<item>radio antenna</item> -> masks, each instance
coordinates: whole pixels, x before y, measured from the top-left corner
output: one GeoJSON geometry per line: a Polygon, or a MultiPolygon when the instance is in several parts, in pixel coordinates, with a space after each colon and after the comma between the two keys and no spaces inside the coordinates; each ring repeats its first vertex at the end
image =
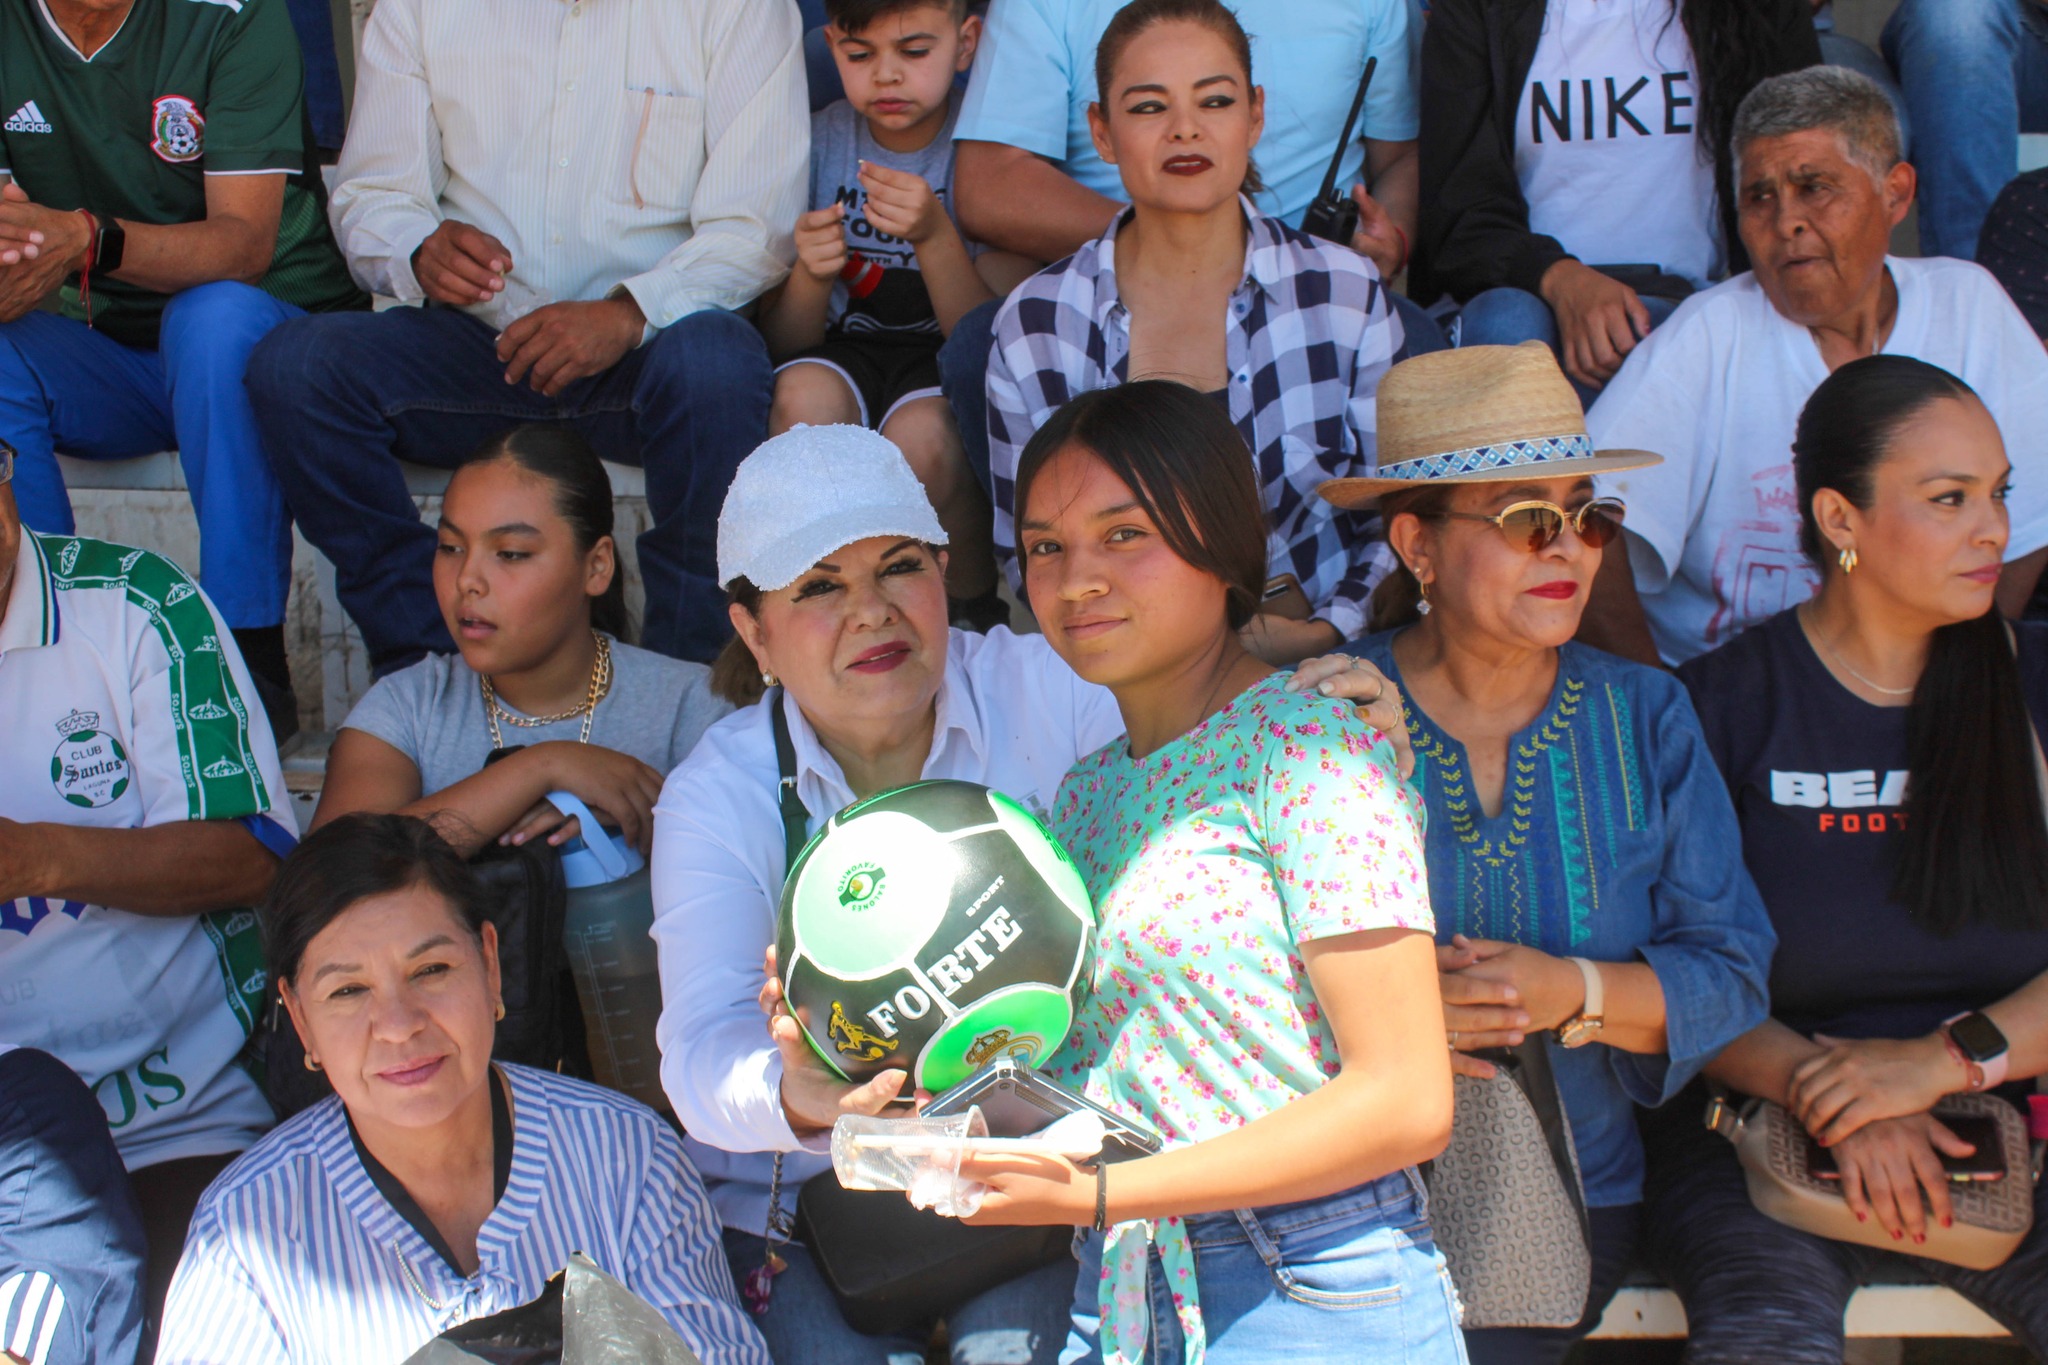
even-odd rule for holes
{"type": "Polygon", "coordinates": [[[1366,63],[1361,81],[1321,188],[1319,199],[1327,200],[1333,195],[1342,161],[1350,143],[1376,70],[1378,57],[1371,55],[1366,63]]]}

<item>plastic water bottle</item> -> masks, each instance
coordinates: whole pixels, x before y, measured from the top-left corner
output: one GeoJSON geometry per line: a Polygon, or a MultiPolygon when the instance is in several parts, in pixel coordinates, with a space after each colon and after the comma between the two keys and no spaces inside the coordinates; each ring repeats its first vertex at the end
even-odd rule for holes
{"type": "Polygon", "coordinates": [[[581,839],[564,847],[563,864],[567,893],[565,947],[584,1015],[595,1081],[666,1114],[672,1110],[662,1087],[656,1029],[662,1006],[657,950],[651,936],[653,909],[649,868],[634,848],[606,832],[581,801],[568,793],[554,793],[547,799],[560,810],[579,819],[581,839]]]}

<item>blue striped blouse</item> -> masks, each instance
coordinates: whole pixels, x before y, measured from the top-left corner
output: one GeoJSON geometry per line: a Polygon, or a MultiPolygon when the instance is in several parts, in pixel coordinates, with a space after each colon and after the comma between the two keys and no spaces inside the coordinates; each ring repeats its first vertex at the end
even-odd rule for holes
{"type": "Polygon", "coordinates": [[[766,1346],[738,1302],[721,1245],[718,1221],[677,1136],[648,1109],[587,1083],[505,1064],[513,1101],[514,1149],[508,1188],[478,1233],[479,1271],[463,1279],[379,1193],[355,1152],[340,1100],[330,1098],[278,1128],[229,1167],[200,1201],[170,1294],[157,1356],[160,1365],[270,1365],[274,1362],[395,1365],[450,1327],[530,1302],[578,1250],[658,1309],[707,1365],[770,1365],[766,1346]]]}

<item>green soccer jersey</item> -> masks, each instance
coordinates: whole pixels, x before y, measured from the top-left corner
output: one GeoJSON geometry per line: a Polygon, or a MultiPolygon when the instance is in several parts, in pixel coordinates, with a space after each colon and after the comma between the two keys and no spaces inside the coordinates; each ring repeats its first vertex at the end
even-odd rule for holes
{"type": "MultiPolygon", "coordinates": [[[[171,224],[200,221],[206,217],[205,176],[284,171],[288,176],[272,266],[260,285],[275,297],[315,312],[363,305],[327,225],[322,185],[304,128],[301,57],[283,0],[137,0],[119,31],[87,60],[53,22],[40,0],[0,0],[0,165],[35,202],[59,209],[86,208],[132,222],[171,224]]],[[[92,324],[130,346],[154,348],[165,296],[112,278],[91,280],[92,324]]],[[[63,313],[83,320],[85,312],[74,280],[63,289],[63,313]]]]}

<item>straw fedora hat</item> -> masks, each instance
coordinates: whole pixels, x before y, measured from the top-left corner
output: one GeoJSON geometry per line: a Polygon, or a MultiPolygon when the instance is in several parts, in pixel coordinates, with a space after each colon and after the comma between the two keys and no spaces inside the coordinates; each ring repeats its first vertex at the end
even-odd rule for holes
{"type": "Polygon", "coordinates": [[[1564,478],[1641,468],[1663,462],[1660,454],[1637,450],[1594,451],[1579,398],[1546,345],[1531,340],[1516,346],[1474,346],[1425,354],[1397,364],[1383,377],[1377,392],[1377,475],[1326,481],[1317,493],[1340,508],[1363,509],[1386,493],[1425,485],[1564,478]]]}

